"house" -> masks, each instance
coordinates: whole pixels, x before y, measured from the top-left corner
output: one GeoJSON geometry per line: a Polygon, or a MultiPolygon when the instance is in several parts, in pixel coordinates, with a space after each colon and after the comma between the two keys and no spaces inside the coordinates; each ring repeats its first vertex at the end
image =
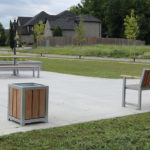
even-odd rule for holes
{"type": "Polygon", "coordinates": [[[34,25],[38,23],[40,22],[38,21],[43,21],[44,24],[49,16],[50,15],[43,11],[41,12],[35,16],[33,17],[18,17],[17,21],[16,34],[16,39],[19,39],[20,36],[22,42],[25,43],[32,44],[34,40],[33,29],[34,25]]]}
{"type": "Polygon", "coordinates": [[[39,21],[42,21],[45,25],[45,30],[43,36],[47,38],[53,36],[53,32],[57,25],[58,26],[61,28],[62,32],[62,36],[67,37],[73,37],[75,33],[75,28],[79,23],[80,20],[83,20],[83,25],[85,29],[85,36],[88,37],[94,37],[101,38],[101,21],[98,19],[90,15],[82,15],[78,16],[73,14],[69,11],[63,11],[62,13],[55,15],[50,15],[43,11],[33,17],[18,17],[16,24],[16,39],[22,38],[21,39],[21,41],[27,43],[33,43],[34,38],[33,33],[33,29],[35,24],[39,23],[39,21]]]}
{"type": "Polygon", "coordinates": [[[83,25],[85,29],[85,36],[88,37],[94,37],[101,38],[101,21],[98,19],[90,15],[83,15],[77,16],[68,11],[65,11],[52,18],[51,17],[47,19],[47,23],[46,21],[44,36],[46,37],[53,36],[53,31],[58,25],[62,30],[62,35],[65,36],[70,37],[74,36],[75,32],[75,28],[79,23],[80,19],[81,20],[83,21],[83,25]]]}

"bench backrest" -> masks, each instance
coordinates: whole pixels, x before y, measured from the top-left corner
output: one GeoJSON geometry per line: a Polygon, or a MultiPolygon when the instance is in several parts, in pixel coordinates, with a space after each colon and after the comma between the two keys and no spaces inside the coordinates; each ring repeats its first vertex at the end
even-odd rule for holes
{"type": "Polygon", "coordinates": [[[142,88],[150,88],[150,69],[144,69],[142,75],[141,79],[141,83],[140,83],[142,88]]]}

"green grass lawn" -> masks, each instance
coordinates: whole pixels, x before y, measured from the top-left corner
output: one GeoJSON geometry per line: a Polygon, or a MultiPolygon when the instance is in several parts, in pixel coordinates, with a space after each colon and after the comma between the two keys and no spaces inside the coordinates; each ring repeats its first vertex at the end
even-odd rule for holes
{"type": "Polygon", "coordinates": [[[96,60],[78,59],[52,58],[43,57],[39,57],[37,58],[33,58],[33,60],[38,60],[42,62],[42,69],[46,71],[56,72],[70,74],[79,75],[96,77],[109,78],[120,78],[121,73],[122,74],[135,75],[133,76],[141,75],[143,68],[150,68],[150,63],[142,63],[124,62],[112,61],[96,60]]]}
{"type": "Polygon", "coordinates": [[[150,150],[150,113],[141,114],[119,118],[104,120],[86,123],[67,126],[47,129],[27,132],[25,133],[17,133],[5,136],[0,137],[0,149],[3,150],[103,150],[101,149],[110,150],[150,150]]]}
{"type": "MultiPolygon", "coordinates": [[[[126,58],[130,57],[130,49],[131,51],[131,56],[133,56],[133,53],[135,49],[135,53],[137,59],[139,55],[143,55],[145,51],[146,52],[150,52],[150,46],[124,46],[106,45],[96,45],[92,46],[84,46],[80,48],[81,47],[76,46],[72,46],[58,47],[60,46],[52,47],[47,47],[49,48],[43,47],[34,48],[31,50],[18,50],[19,52],[36,53],[41,53],[45,54],[46,53],[51,54],[68,55],[75,55],[80,56],[78,55],[90,56],[105,57],[103,56],[111,57],[115,57],[119,58],[123,57],[126,58]]],[[[150,56],[146,56],[148,57],[142,57],[145,58],[150,58],[150,56]]]]}
{"type": "MultiPolygon", "coordinates": [[[[124,117],[104,120],[67,126],[27,132],[25,133],[17,133],[5,136],[0,136],[0,150],[103,150],[101,149],[110,150],[150,150],[150,113],[146,113],[142,114],[124,117]]],[[[120,74],[124,74],[137,75],[135,76],[141,75],[143,68],[150,68],[150,63],[138,63],[128,62],[108,61],[96,60],[74,59],[53,58],[39,57],[35,57],[31,60],[37,60],[42,61],[43,70],[55,72],[87,76],[99,77],[112,78],[120,78],[120,74]]]]}

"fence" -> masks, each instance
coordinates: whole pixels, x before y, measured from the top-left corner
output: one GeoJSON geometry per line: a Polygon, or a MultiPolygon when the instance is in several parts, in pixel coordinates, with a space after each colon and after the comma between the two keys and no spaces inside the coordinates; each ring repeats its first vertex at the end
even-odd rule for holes
{"type": "MultiPolygon", "coordinates": [[[[85,45],[93,45],[97,44],[110,45],[139,45],[139,46],[141,45],[145,45],[145,42],[144,41],[136,40],[130,40],[130,41],[126,39],[118,38],[86,38],[84,44],[85,45]]],[[[50,46],[64,46],[73,45],[77,45],[77,43],[74,38],[70,37],[49,37],[47,38],[43,38],[45,39],[41,42],[38,42],[38,45],[41,46],[45,46],[47,42],[50,46]]]]}

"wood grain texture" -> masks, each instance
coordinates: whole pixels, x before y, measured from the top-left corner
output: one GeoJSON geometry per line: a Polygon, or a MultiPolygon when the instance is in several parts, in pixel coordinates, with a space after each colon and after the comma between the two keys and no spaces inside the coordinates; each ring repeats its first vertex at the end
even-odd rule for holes
{"type": "Polygon", "coordinates": [[[13,115],[16,119],[17,115],[17,96],[16,89],[13,89],[13,115]]]}
{"type": "Polygon", "coordinates": [[[18,88],[16,91],[16,97],[17,95],[16,99],[17,105],[16,103],[17,106],[16,107],[17,111],[16,118],[20,119],[20,113],[22,112],[20,112],[21,98],[21,92],[18,88]]]}
{"type": "Polygon", "coordinates": [[[39,104],[40,102],[39,107],[39,116],[40,118],[45,117],[46,109],[46,89],[41,89],[40,92],[40,100],[39,104]]]}
{"type": "Polygon", "coordinates": [[[13,114],[13,88],[8,89],[10,90],[9,93],[9,115],[12,116],[13,114]]]}
{"type": "Polygon", "coordinates": [[[27,120],[32,118],[32,90],[26,90],[25,93],[26,97],[25,95],[25,119],[27,120]]]}
{"type": "Polygon", "coordinates": [[[40,90],[33,90],[33,99],[32,112],[32,118],[39,118],[39,101],[40,97],[39,99],[40,94],[40,90]]]}
{"type": "Polygon", "coordinates": [[[142,87],[150,87],[150,72],[149,71],[145,71],[147,72],[145,73],[143,82],[142,87]]]}

